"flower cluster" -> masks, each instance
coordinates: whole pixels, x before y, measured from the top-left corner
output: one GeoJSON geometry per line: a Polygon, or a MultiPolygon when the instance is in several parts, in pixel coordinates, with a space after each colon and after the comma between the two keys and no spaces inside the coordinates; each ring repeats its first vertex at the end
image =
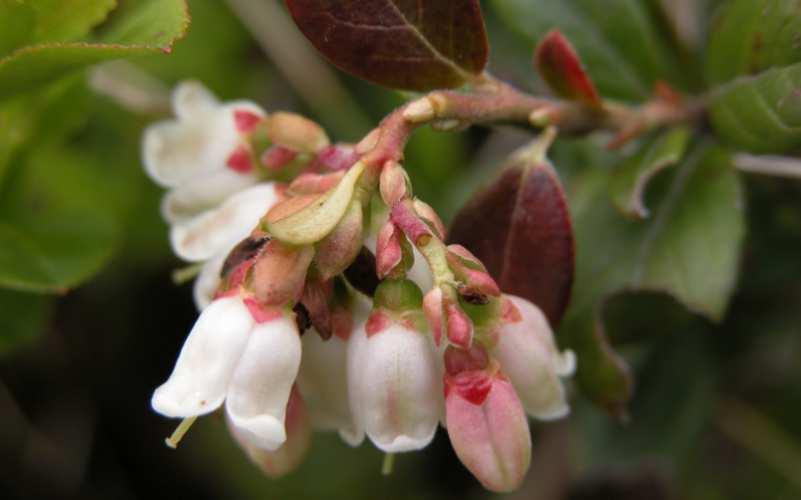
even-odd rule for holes
{"type": "Polygon", "coordinates": [[[205,263],[195,286],[200,315],[186,340],[170,377],[153,395],[152,408],[165,416],[185,419],[177,434],[182,434],[195,418],[225,406],[226,421],[233,436],[254,462],[269,476],[283,475],[299,464],[310,444],[311,429],[338,432],[345,442],[357,447],[366,437],[387,454],[417,450],[429,445],[439,425],[445,427],[459,459],[487,489],[506,492],[519,486],[530,464],[531,441],[527,415],[544,421],[565,416],[569,410],[561,378],[572,374],[575,363],[572,353],[558,351],[548,322],[535,305],[519,297],[504,295],[480,261],[462,246],[444,244],[445,228],[433,209],[413,196],[407,172],[395,161],[367,162],[371,139],[356,146],[330,145],[324,132],[315,123],[291,113],[267,113],[247,101],[222,104],[198,84],[179,85],[173,100],[177,119],[153,125],[144,133],[145,166],[154,180],[171,189],[162,204],[176,254],[189,261],[205,263]]]}

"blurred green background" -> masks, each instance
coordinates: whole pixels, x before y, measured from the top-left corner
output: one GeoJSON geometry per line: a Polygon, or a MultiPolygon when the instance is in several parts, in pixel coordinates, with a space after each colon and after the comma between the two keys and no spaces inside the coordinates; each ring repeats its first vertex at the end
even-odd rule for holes
{"type": "MultiPolygon", "coordinates": [[[[166,376],[196,316],[189,285],[174,286],[170,276],[182,263],[172,256],[159,212],[160,190],[145,176],[139,159],[142,127],[168,114],[168,89],[181,79],[199,79],[223,99],[250,98],[267,109],[303,112],[325,126],[333,140],[356,141],[406,97],[344,76],[319,58],[294,26],[280,3],[267,0],[190,0],[191,28],[168,54],[134,54],[127,61],[64,74],[57,82],[37,86],[0,75],[0,242],[19,226],[32,231],[32,246],[0,246],[0,492],[2,499],[99,498],[289,499],[294,498],[388,499],[483,498],[490,497],[460,464],[441,430],[428,450],[398,457],[391,477],[380,476],[382,455],[367,443],[353,450],[333,435],[317,434],[305,465],[285,479],[269,480],[247,462],[218,417],[200,419],[176,452],[162,443],[176,424],[155,414],[148,405],[151,392],[166,376]]],[[[636,376],[635,394],[625,423],[610,417],[574,393],[572,415],[562,422],[532,425],[534,444],[532,468],[523,488],[508,498],[533,499],[740,499],[785,500],[801,498],[801,183],[752,176],[744,178],[748,235],[743,247],[738,284],[723,321],[717,325],[692,314],[668,296],[656,293],[618,293],[605,300],[604,317],[613,345],[628,359],[636,376]]],[[[491,178],[506,154],[530,136],[512,129],[438,133],[425,128],[414,135],[405,160],[417,194],[449,219],[477,186],[491,178]]],[[[543,90],[529,64],[533,40],[512,24],[505,0],[483,3],[492,47],[491,71],[527,90],[543,90]]],[[[601,140],[561,140],[554,152],[554,163],[571,191],[577,172],[616,164],[621,156],[603,152],[601,140]]],[[[697,88],[704,77],[695,68],[712,2],[693,2],[696,15],[695,43],[678,52],[675,73],[656,66],[648,70],[684,89],[697,88]]],[[[15,25],[23,37],[35,36],[14,18],[6,17],[0,58],[21,44],[9,38],[15,25]]],[[[615,97],[639,99],[615,72],[600,76],[615,97]]],[[[658,18],[652,0],[631,2],[658,18]]],[[[6,14],[27,2],[1,0],[6,14]]],[[[88,35],[100,40],[110,31],[101,24],[88,35]]],[[[122,1],[119,9],[136,8],[137,1],[122,1]]],[[[546,17],[536,31],[548,29],[546,17]]]]}

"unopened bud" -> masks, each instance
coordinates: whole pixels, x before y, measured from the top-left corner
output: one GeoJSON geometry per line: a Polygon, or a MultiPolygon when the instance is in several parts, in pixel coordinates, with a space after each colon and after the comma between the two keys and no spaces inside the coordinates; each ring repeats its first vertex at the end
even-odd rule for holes
{"type": "Polygon", "coordinates": [[[266,305],[281,305],[297,301],[301,296],[308,268],[314,255],[312,246],[290,247],[273,238],[264,248],[252,268],[250,285],[254,294],[259,302],[266,305]]]}
{"type": "Polygon", "coordinates": [[[413,206],[418,215],[424,220],[440,239],[445,239],[446,231],[444,224],[434,209],[426,203],[418,199],[414,199],[413,206]]]}
{"type": "Polygon", "coordinates": [[[329,140],[323,129],[316,123],[298,114],[286,112],[276,112],[268,117],[268,135],[273,143],[297,151],[314,153],[329,145],[329,140]]]}
{"type": "Polygon", "coordinates": [[[389,220],[381,229],[378,234],[376,246],[376,272],[379,278],[383,279],[393,274],[401,264],[403,259],[403,252],[401,240],[404,236],[399,229],[389,220]]]}
{"type": "Polygon", "coordinates": [[[525,413],[512,384],[499,372],[491,366],[484,370],[467,370],[456,375],[446,374],[445,379],[446,409],[446,425],[451,444],[460,460],[487,489],[497,492],[509,492],[519,487],[530,465],[531,451],[531,437],[525,413]]]}
{"type": "Polygon", "coordinates": [[[408,178],[406,172],[398,162],[390,161],[383,166],[380,176],[380,190],[381,196],[385,204],[390,207],[402,199],[408,196],[409,191],[408,186],[408,178]]]}
{"type": "Polygon", "coordinates": [[[472,344],[474,329],[473,323],[468,316],[455,300],[450,300],[446,297],[444,306],[445,310],[447,325],[447,336],[450,343],[463,348],[469,348],[472,344]]]}
{"type": "Polygon", "coordinates": [[[316,262],[318,272],[323,280],[329,280],[343,271],[354,261],[362,246],[363,220],[363,209],[360,202],[353,200],[345,214],[331,233],[320,242],[317,249],[316,262]]]}
{"type": "Polygon", "coordinates": [[[390,220],[401,229],[412,242],[417,246],[426,245],[432,236],[432,230],[423,222],[410,205],[411,200],[403,200],[394,204],[391,209],[390,216],[390,220]]]}
{"type": "Polygon", "coordinates": [[[446,256],[449,266],[455,274],[463,283],[460,289],[460,294],[468,296],[492,296],[497,297],[501,295],[500,288],[480,261],[462,246],[458,245],[450,245],[446,256]]]}

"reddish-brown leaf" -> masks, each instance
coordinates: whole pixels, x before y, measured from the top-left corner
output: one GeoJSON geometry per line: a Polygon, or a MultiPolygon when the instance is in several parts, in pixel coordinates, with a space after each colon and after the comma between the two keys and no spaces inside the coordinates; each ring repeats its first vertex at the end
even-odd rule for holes
{"type": "Polygon", "coordinates": [[[561,184],[553,168],[548,163],[530,164],[515,163],[506,168],[494,183],[474,196],[455,217],[450,233],[450,241],[463,245],[480,258],[503,291],[526,298],[539,306],[554,326],[559,322],[569,301],[574,273],[574,241],[569,212],[561,184]]]}
{"type": "Polygon", "coordinates": [[[458,87],[482,72],[488,56],[488,45],[479,0],[285,0],[296,23],[305,35],[325,57],[341,69],[359,77],[388,87],[418,91],[458,87]]]}
{"type": "Polygon", "coordinates": [[[565,98],[582,102],[590,106],[599,107],[601,103],[599,95],[592,81],[584,68],[578,55],[572,45],[562,34],[559,30],[553,29],[540,42],[535,52],[535,64],[541,76],[555,94],[565,98]]]}

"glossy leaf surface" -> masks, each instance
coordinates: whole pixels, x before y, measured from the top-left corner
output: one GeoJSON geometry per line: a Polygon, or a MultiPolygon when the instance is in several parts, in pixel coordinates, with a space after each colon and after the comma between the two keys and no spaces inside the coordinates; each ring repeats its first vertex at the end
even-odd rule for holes
{"type": "Polygon", "coordinates": [[[570,216],[562,187],[556,172],[548,163],[530,163],[513,159],[492,184],[475,195],[455,217],[449,235],[450,242],[464,245],[482,261],[504,292],[523,297],[538,305],[554,326],[560,321],[570,297],[574,268],[574,245],[570,216]]]}
{"type": "Polygon", "coordinates": [[[328,60],[346,72],[387,87],[418,91],[458,87],[474,78],[482,72],[487,61],[488,47],[482,14],[478,0],[358,0],[347,2],[328,0],[285,0],[297,25],[305,35],[328,60]]]}

